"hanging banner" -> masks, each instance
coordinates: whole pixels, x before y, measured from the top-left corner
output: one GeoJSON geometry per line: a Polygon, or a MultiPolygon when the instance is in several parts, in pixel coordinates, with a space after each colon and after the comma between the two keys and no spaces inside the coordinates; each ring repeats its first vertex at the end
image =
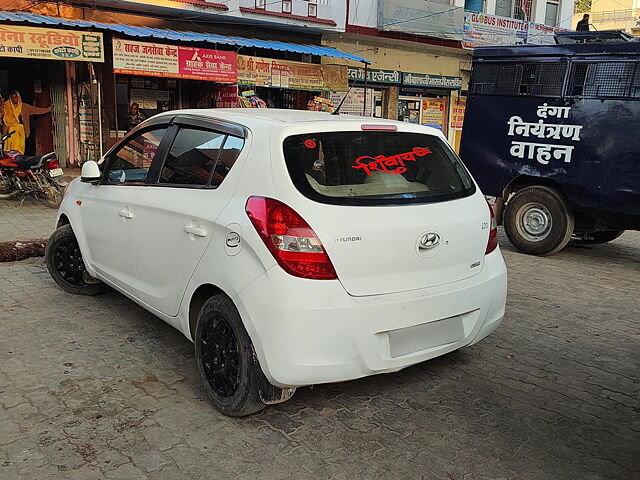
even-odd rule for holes
{"type": "Polygon", "coordinates": [[[0,57],[33,58],[47,60],[66,60],[100,62],[104,62],[103,33],[85,32],[43,28],[6,25],[0,25],[0,57]]]}
{"type": "Polygon", "coordinates": [[[237,83],[236,56],[235,52],[220,51],[200,48],[168,45],[113,38],[113,69],[114,73],[134,75],[189,79],[210,81],[220,83],[237,83]]]}
{"type": "Polygon", "coordinates": [[[527,44],[540,45],[555,45],[555,39],[554,34],[557,30],[552,27],[543,24],[539,24],[530,22],[529,26],[529,30],[527,40],[527,44]]]}
{"type": "Polygon", "coordinates": [[[463,23],[464,17],[462,8],[454,8],[448,3],[442,3],[434,1],[414,0],[379,0],[378,5],[378,31],[392,31],[462,41],[463,33],[463,23]]]}
{"type": "Polygon", "coordinates": [[[422,118],[421,123],[423,125],[435,128],[444,131],[444,127],[446,114],[446,109],[447,103],[446,99],[422,99],[422,118]]]}
{"type": "Polygon", "coordinates": [[[479,46],[494,45],[510,45],[525,44],[527,40],[529,28],[529,22],[517,20],[513,18],[509,18],[473,12],[465,12],[464,17],[464,34],[462,44],[464,48],[474,48],[479,46]]]}
{"type": "Polygon", "coordinates": [[[461,98],[453,97],[452,115],[451,124],[451,128],[456,129],[463,129],[463,124],[466,106],[466,97],[459,97],[461,98]]]}
{"type": "Polygon", "coordinates": [[[245,85],[310,90],[348,90],[347,66],[311,64],[307,63],[248,56],[238,55],[237,60],[237,72],[238,84],[245,85]]]}

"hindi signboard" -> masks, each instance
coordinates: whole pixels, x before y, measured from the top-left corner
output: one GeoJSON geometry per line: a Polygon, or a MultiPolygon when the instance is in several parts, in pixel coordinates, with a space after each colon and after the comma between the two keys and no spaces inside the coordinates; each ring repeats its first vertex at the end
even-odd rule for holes
{"type": "Polygon", "coordinates": [[[408,86],[431,87],[456,90],[462,88],[462,78],[458,77],[438,75],[414,73],[403,73],[402,80],[403,85],[408,86]]]}
{"type": "Polygon", "coordinates": [[[238,84],[243,85],[259,86],[309,90],[348,90],[346,66],[311,64],[307,63],[248,56],[238,55],[237,60],[238,67],[237,72],[238,84]]]}
{"type": "Polygon", "coordinates": [[[347,97],[340,108],[340,114],[371,117],[373,114],[373,89],[367,89],[366,94],[366,108],[365,105],[365,88],[352,88],[347,92],[330,92],[330,99],[335,107],[339,106],[346,95],[347,97]]]}
{"type": "Polygon", "coordinates": [[[527,40],[529,28],[529,22],[518,20],[513,18],[509,18],[473,12],[465,12],[464,17],[464,36],[462,44],[464,48],[474,48],[479,46],[494,45],[508,45],[525,44],[527,40]]]}
{"type": "MultiPolygon", "coordinates": [[[[401,72],[396,70],[368,69],[366,71],[366,76],[367,82],[400,85],[402,79],[401,72]]],[[[365,78],[365,69],[360,67],[348,67],[348,76],[349,80],[359,82],[364,82],[365,78]]]]}
{"type": "Polygon", "coordinates": [[[46,60],[63,60],[104,62],[103,34],[95,32],[86,32],[44,28],[7,25],[0,25],[0,57],[31,58],[46,60]]]}
{"type": "Polygon", "coordinates": [[[421,0],[379,0],[378,5],[378,29],[382,31],[393,31],[460,41],[463,37],[464,12],[462,8],[452,8],[450,4],[421,0]]]}
{"type": "Polygon", "coordinates": [[[177,46],[118,39],[113,39],[113,73],[174,78],[205,80],[220,83],[235,83],[237,79],[236,56],[235,52],[220,51],[193,47],[177,46]]]}

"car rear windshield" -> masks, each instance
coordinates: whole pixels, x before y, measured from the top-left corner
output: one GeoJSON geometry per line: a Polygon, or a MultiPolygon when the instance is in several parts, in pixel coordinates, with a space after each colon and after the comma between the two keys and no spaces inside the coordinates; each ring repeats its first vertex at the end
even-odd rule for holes
{"type": "Polygon", "coordinates": [[[464,197],[474,193],[475,186],[468,172],[459,159],[447,144],[435,136],[419,133],[368,131],[344,131],[306,134],[291,136],[284,141],[285,160],[292,180],[301,193],[314,200],[325,203],[349,205],[375,205],[434,202],[464,197]]]}

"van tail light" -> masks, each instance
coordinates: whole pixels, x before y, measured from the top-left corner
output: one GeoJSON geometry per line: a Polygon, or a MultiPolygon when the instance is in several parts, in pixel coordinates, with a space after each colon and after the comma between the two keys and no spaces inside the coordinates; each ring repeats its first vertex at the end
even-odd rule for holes
{"type": "Polygon", "coordinates": [[[496,249],[498,245],[498,240],[497,223],[495,215],[493,209],[489,203],[487,202],[490,212],[490,228],[489,237],[485,253],[485,255],[490,253],[496,249]]]}
{"type": "Polygon", "coordinates": [[[303,278],[323,280],[329,280],[338,279],[335,270],[321,242],[313,230],[299,214],[283,203],[277,200],[265,197],[249,197],[245,209],[249,218],[263,241],[278,263],[285,271],[294,276],[303,278]]]}

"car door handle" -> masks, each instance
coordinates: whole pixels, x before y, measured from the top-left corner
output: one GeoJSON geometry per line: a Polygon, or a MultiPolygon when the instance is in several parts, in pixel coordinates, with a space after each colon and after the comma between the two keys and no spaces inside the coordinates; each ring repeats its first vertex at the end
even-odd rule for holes
{"type": "Polygon", "coordinates": [[[120,216],[126,219],[133,219],[134,216],[132,212],[125,208],[122,209],[118,211],[119,216],[120,216]]]}
{"type": "Polygon", "coordinates": [[[206,237],[207,235],[207,231],[203,228],[197,227],[193,225],[189,224],[184,226],[184,231],[192,235],[199,237],[206,237]]]}

